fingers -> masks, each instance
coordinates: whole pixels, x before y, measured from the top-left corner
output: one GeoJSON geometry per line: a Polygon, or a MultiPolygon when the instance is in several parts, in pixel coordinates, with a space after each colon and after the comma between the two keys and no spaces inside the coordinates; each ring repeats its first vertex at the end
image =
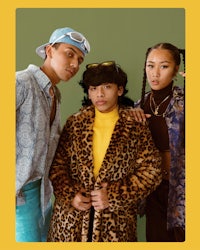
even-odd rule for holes
{"type": "Polygon", "coordinates": [[[85,211],[91,208],[91,206],[93,206],[95,210],[102,210],[109,207],[109,203],[107,193],[107,183],[102,183],[102,188],[98,190],[95,190],[91,191],[91,195],[90,197],[86,197],[84,192],[86,191],[83,189],[80,190],[75,196],[71,203],[72,206],[78,210],[83,211],[85,211]]]}
{"type": "Polygon", "coordinates": [[[186,73],[184,72],[179,72],[180,75],[184,77],[186,76],[186,73]]]}
{"type": "Polygon", "coordinates": [[[102,210],[109,207],[109,203],[107,193],[107,188],[106,190],[107,184],[105,183],[101,185],[103,186],[103,188],[98,190],[95,190],[91,192],[91,198],[92,206],[93,206],[95,210],[102,210]]]}
{"type": "Polygon", "coordinates": [[[103,183],[101,184],[102,188],[107,188],[108,184],[107,183],[103,183]]]}
{"type": "Polygon", "coordinates": [[[109,203],[106,201],[94,201],[93,203],[92,201],[92,206],[93,206],[95,210],[103,210],[109,207],[109,203]]]}
{"type": "Polygon", "coordinates": [[[133,108],[135,109],[131,109],[130,112],[134,119],[138,122],[145,123],[147,118],[149,118],[152,116],[149,114],[144,114],[144,111],[140,108],[133,108]]]}
{"type": "Polygon", "coordinates": [[[71,203],[72,206],[78,210],[82,211],[86,211],[86,210],[90,209],[90,208],[92,204],[91,205],[91,201],[90,197],[86,197],[82,194],[81,190],[79,193],[77,193],[71,203]]]}

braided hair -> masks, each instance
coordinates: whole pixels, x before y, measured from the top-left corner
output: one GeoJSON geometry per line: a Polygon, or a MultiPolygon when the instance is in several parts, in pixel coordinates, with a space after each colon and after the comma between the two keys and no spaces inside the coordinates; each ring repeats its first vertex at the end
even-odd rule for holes
{"type": "MultiPolygon", "coordinates": [[[[180,65],[181,61],[181,56],[180,56],[182,53],[182,57],[184,68],[184,73],[185,71],[185,49],[179,49],[175,46],[169,43],[159,43],[155,45],[154,46],[147,49],[145,57],[145,62],[143,70],[143,83],[142,87],[141,98],[140,106],[143,110],[144,106],[145,96],[146,83],[147,79],[146,70],[146,61],[149,54],[153,49],[164,49],[169,51],[173,57],[176,65],[180,65]]],[[[185,87],[185,77],[184,79],[184,89],[185,87]]]]}

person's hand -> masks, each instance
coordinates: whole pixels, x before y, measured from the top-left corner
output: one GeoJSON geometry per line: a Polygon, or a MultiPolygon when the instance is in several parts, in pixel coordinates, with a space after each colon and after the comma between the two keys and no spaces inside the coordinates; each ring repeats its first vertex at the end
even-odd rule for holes
{"type": "Polygon", "coordinates": [[[143,110],[144,109],[138,108],[133,108],[135,109],[131,109],[130,112],[131,114],[137,122],[145,123],[148,117],[149,118],[152,116],[149,114],[145,114],[143,110]]]}
{"type": "Polygon", "coordinates": [[[186,73],[184,72],[179,72],[180,75],[184,77],[186,77],[186,73]]]}
{"type": "Polygon", "coordinates": [[[109,203],[107,193],[107,183],[103,183],[102,186],[102,188],[98,190],[95,190],[91,191],[91,196],[92,206],[93,206],[95,210],[104,210],[104,209],[109,207],[109,203]]]}
{"type": "Polygon", "coordinates": [[[84,196],[85,190],[83,189],[81,189],[75,196],[71,203],[72,206],[78,210],[82,211],[86,211],[86,210],[90,209],[91,205],[91,199],[90,197],[86,197],[84,196]]]}

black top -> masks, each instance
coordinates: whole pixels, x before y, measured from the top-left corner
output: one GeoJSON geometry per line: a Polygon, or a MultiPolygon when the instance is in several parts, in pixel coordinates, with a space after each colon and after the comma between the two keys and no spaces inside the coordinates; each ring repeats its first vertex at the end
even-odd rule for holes
{"type": "Polygon", "coordinates": [[[156,147],[161,151],[164,151],[169,150],[169,141],[168,130],[164,116],[166,110],[171,98],[172,98],[172,87],[173,83],[171,83],[171,84],[163,89],[159,90],[151,90],[151,94],[149,95],[148,96],[144,106],[144,112],[147,114],[151,114],[151,118],[149,118],[149,127],[151,131],[156,147]],[[158,116],[155,115],[155,108],[154,101],[157,107],[167,96],[169,96],[160,106],[158,110],[158,116]],[[151,101],[151,106],[150,104],[151,101]]]}

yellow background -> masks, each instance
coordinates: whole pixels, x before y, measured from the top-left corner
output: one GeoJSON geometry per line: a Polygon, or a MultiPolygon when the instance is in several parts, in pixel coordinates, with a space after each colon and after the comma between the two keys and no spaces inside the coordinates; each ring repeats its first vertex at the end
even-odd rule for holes
{"type": "Polygon", "coordinates": [[[199,105],[198,101],[199,85],[198,80],[200,40],[199,35],[199,17],[200,13],[198,0],[153,0],[122,0],[112,0],[90,1],[82,0],[76,1],[74,0],[69,3],[65,0],[61,1],[34,0],[24,1],[16,1],[6,0],[0,10],[0,47],[1,51],[0,74],[1,78],[0,97],[0,156],[1,162],[0,166],[1,170],[0,193],[0,249],[4,250],[9,249],[13,250],[34,249],[54,249],[58,250],[63,249],[96,249],[132,249],[143,250],[147,249],[160,250],[187,249],[194,250],[199,249],[200,244],[199,229],[200,224],[199,215],[199,169],[200,167],[198,154],[199,144],[199,135],[198,128],[200,127],[198,113],[197,109],[199,105]],[[186,90],[186,172],[187,176],[186,187],[186,241],[183,243],[148,243],[144,242],[132,243],[16,243],[15,240],[15,154],[15,63],[15,14],[16,8],[89,8],[87,7],[97,8],[101,7],[106,8],[113,7],[118,8],[185,8],[186,12],[186,67],[187,71],[186,90]]]}

